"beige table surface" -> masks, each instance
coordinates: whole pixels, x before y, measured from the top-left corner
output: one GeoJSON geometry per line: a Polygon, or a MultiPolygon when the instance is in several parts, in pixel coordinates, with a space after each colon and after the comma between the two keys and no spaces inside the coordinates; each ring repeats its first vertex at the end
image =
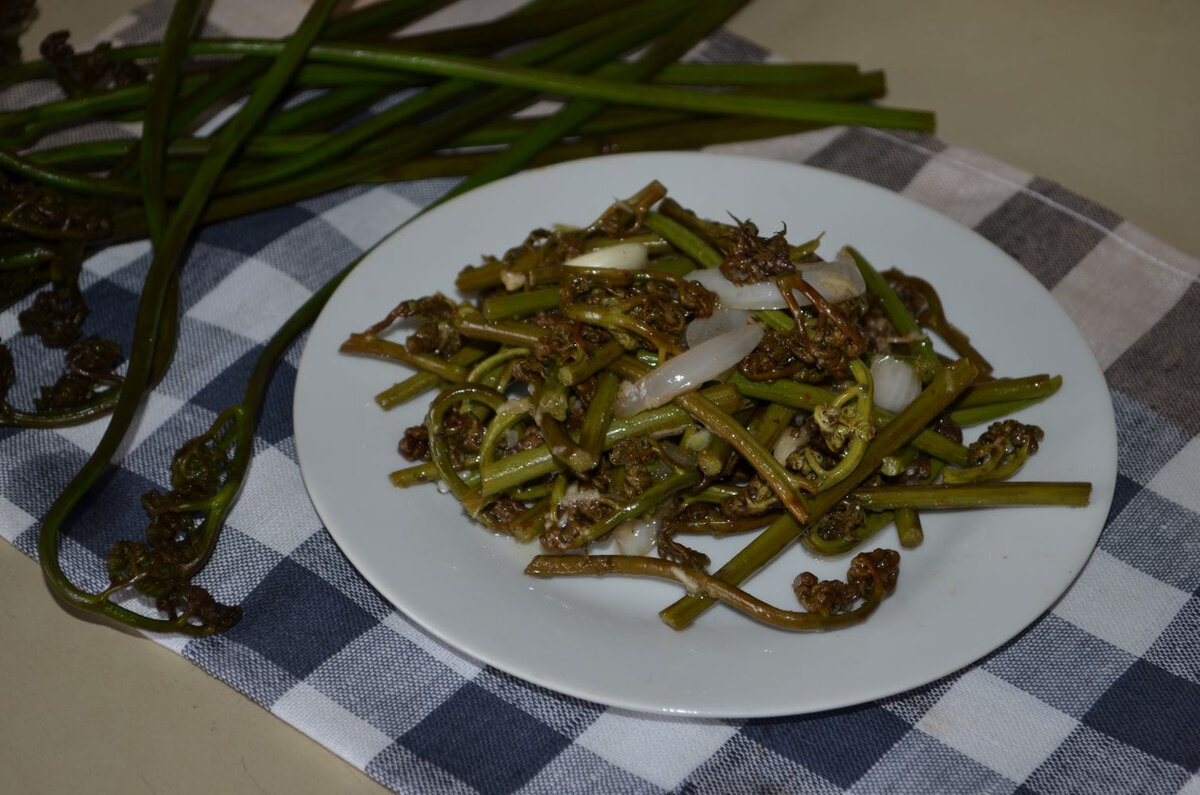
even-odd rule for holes
{"type": "MultiPolygon", "coordinates": [[[[942,138],[1052,179],[1107,206],[1178,249],[1200,256],[1200,162],[1193,147],[1200,124],[1200,4],[1183,0],[1057,0],[868,2],[757,0],[731,24],[733,30],[793,59],[852,61],[888,71],[892,104],[936,109],[942,138]]],[[[374,782],[248,700],[174,654],[142,638],[71,617],[48,596],[36,566],[6,543],[0,543],[0,792],[316,793],[381,791],[374,782]]],[[[45,33],[67,26],[85,40],[136,3],[132,0],[41,0],[42,17],[25,40],[28,53],[45,33]]]]}

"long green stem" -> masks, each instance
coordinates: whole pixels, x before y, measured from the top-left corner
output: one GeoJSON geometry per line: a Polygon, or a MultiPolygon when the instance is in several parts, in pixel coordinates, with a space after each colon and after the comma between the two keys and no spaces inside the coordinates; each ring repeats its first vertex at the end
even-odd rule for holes
{"type": "MultiPolygon", "coordinates": [[[[501,20],[428,33],[412,34],[391,39],[391,43],[409,50],[452,51],[514,44],[561,30],[612,10],[633,4],[639,0],[590,0],[557,9],[527,15],[521,8],[501,20]]],[[[740,63],[688,63],[670,65],[654,78],[656,82],[675,85],[708,86],[801,84],[851,77],[858,73],[857,66],[847,63],[747,64],[740,63]]],[[[382,38],[407,21],[399,17],[380,24],[368,21],[370,13],[389,5],[384,2],[361,7],[329,25],[323,37],[333,42],[352,38],[362,32],[372,32],[374,38],[382,38]],[[358,30],[348,34],[340,25],[353,23],[358,30]]],[[[253,54],[272,57],[280,50],[274,43],[239,39],[208,39],[188,44],[188,56],[220,56],[253,54]]],[[[0,86],[51,76],[51,65],[46,61],[34,60],[0,70],[0,86]]],[[[112,47],[107,56],[114,62],[154,60],[162,56],[160,43],[112,47]]],[[[436,8],[426,0],[418,0],[410,5],[419,6],[421,15],[436,8]]],[[[359,80],[369,80],[370,69],[359,69],[359,80]]]]}
{"type": "Polygon", "coordinates": [[[537,290],[490,296],[483,303],[483,313],[488,320],[498,320],[513,317],[520,317],[555,308],[562,303],[561,290],[555,286],[537,290]]]}
{"type": "MultiPolygon", "coordinates": [[[[687,15],[632,63],[609,64],[597,73],[607,78],[634,83],[651,77],[669,63],[684,55],[700,39],[742,7],[748,0],[714,0],[696,9],[679,8],[670,19],[674,20],[681,11],[688,11],[687,15]]],[[[451,195],[457,195],[493,178],[495,174],[507,169],[524,166],[549,145],[560,140],[603,109],[603,101],[583,98],[570,101],[556,113],[543,121],[526,136],[514,142],[501,154],[452,189],[451,195]]]]}
{"type": "MultiPolygon", "coordinates": [[[[229,174],[223,181],[220,189],[224,192],[239,191],[275,182],[290,176],[312,170],[347,152],[356,150],[366,142],[403,123],[448,106],[478,88],[478,82],[467,79],[453,79],[421,92],[392,107],[371,116],[346,132],[331,137],[296,157],[240,173],[229,174]]],[[[605,61],[658,27],[658,17],[625,9],[559,34],[513,55],[501,62],[516,65],[534,65],[570,52],[555,63],[555,68],[570,69],[605,61]],[[618,33],[600,36],[610,28],[618,33]]],[[[478,178],[489,181],[494,177],[482,173],[478,178]]]]}
{"type": "Polygon", "coordinates": [[[650,577],[678,582],[685,587],[690,595],[715,602],[723,602],[746,615],[780,629],[802,632],[827,631],[861,623],[873,613],[887,593],[877,580],[862,605],[847,612],[829,614],[784,610],[761,600],[727,582],[700,569],[685,566],[659,558],[611,555],[569,556],[538,555],[526,566],[525,574],[542,577],[591,575],[595,576],[618,575],[650,577]]]}
{"type": "Polygon", "coordinates": [[[199,0],[179,0],[168,25],[163,42],[164,57],[160,58],[152,79],[141,148],[142,198],[151,240],[156,244],[161,243],[167,220],[167,207],[163,186],[169,125],[181,76],[186,46],[203,5],[199,0]]]}
{"type": "MultiPolygon", "coordinates": [[[[848,103],[803,101],[749,95],[679,89],[666,86],[634,85],[597,77],[573,76],[545,70],[499,64],[490,60],[403,50],[381,46],[323,43],[312,46],[308,55],[315,62],[363,65],[412,73],[454,77],[570,97],[582,97],[629,105],[665,108],[712,114],[729,114],[829,124],[847,124],[929,131],[934,128],[934,116],[926,111],[886,108],[848,103]]],[[[249,40],[195,42],[189,50],[193,54],[276,56],[282,49],[277,41],[249,40]]]]}
{"type": "Polygon", "coordinates": [[[1054,505],[1078,507],[1087,506],[1092,484],[1080,482],[1001,482],[952,485],[877,486],[860,488],[853,493],[864,509],[874,511],[902,508],[931,509],[945,509],[1002,506],[1027,506],[1054,505]]]}
{"type": "Polygon", "coordinates": [[[604,371],[598,376],[596,389],[586,411],[583,425],[580,431],[580,446],[597,460],[603,451],[605,438],[613,420],[613,409],[620,385],[620,378],[610,371],[604,371]]]}
{"type": "Polygon", "coordinates": [[[131,184],[126,184],[103,178],[66,172],[38,164],[0,148],[0,169],[27,179],[72,193],[99,197],[131,200],[140,198],[142,193],[141,189],[131,184]]]}
{"type": "MultiPolygon", "coordinates": [[[[527,100],[528,93],[519,89],[501,88],[444,114],[432,123],[420,128],[402,142],[385,150],[369,152],[360,158],[330,164],[319,172],[298,176],[286,181],[216,200],[210,206],[210,217],[217,218],[243,214],[252,210],[283,204],[365,179],[383,169],[434,148],[449,138],[453,138],[495,114],[507,110],[527,100]]],[[[555,64],[557,68],[588,68],[624,50],[644,33],[636,25],[623,32],[628,40],[622,41],[616,36],[564,56],[555,64]]],[[[140,219],[127,215],[114,218],[114,225],[118,231],[127,234],[138,229],[140,219]]]]}
{"type": "Polygon", "coordinates": [[[958,409],[1010,402],[1044,399],[1056,393],[1062,386],[1062,377],[1057,375],[1040,374],[1017,378],[999,378],[978,383],[965,393],[955,404],[958,409]]]}
{"type": "Polygon", "coordinates": [[[830,124],[849,124],[931,131],[935,120],[929,112],[830,102],[814,102],[747,95],[681,90],[663,86],[634,85],[597,77],[570,76],[538,69],[507,65],[467,57],[400,51],[368,47],[354,48],[335,45],[318,45],[311,50],[313,59],[339,63],[365,62],[414,72],[464,78],[572,97],[581,97],[632,105],[667,108],[714,114],[724,113],[830,124]]]}
{"type": "Polygon", "coordinates": [[[466,368],[434,355],[410,352],[403,344],[369,335],[361,334],[352,334],[339,348],[340,352],[374,357],[407,365],[455,383],[460,383],[466,381],[466,368]]]}
{"type": "Polygon", "coordinates": [[[58,255],[52,247],[38,243],[19,243],[0,247],[0,271],[24,269],[40,264],[53,261],[58,255]]]}
{"type": "MultiPolygon", "coordinates": [[[[64,99],[0,114],[0,129],[10,129],[26,127],[20,140],[32,140],[46,130],[61,124],[98,116],[105,113],[126,111],[144,106],[148,95],[149,87],[145,85],[133,85],[90,96],[64,99]]],[[[183,90],[189,90],[198,86],[204,81],[204,77],[192,76],[182,82],[183,90]]]]}
{"type": "MultiPolygon", "coordinates": [[[[439,385],[444,382],[442,377],[435,373],[425,371],[421,371],[375,395],[375,401],[383,410],[388,411],[439,385]]],[[[473,365],[487,354],[484,350],[474,347],[465,347],[450,357],[449,364],[458,367],[467,367],[473,365]]]]}
{"type": "MultiPolygon", "coordinates": [[[[529,161],[532,167],[612,153],[697,148],[715,144],[772,137],[810,130],[814,125],[770,120],[721,117],[696,119],[606,133],[583,124],[580,137],[548,147],[529,161]]],[[[41,172],[28,171],[30,177],[49,184],[60,179],[62,187],[92,196],[107,193],[132,199],[138,190],[128,185],[108,185],[98,179],[94,184],[81,179],[77,172],[103,166],[129,153],[132,142],[115,140],[73,144],[27,153],[16,167],[40,166],[41,172]],[[69,174],[52,172],[53,167],[70,167],[76,171],[69,174]]],[[[400,181],[461,176],[477,170],[493,158],[495,153],[457,151],[475,136],[466,136],[450,144],[450,152],[415,158],[366,177],[374,181],[400,181]]],[[[242,154],[243,160],[290,158],[322,143],[328,134],[274,136],[263,134],[249,140],[242,154]]],[[[172,141],[167,152],[173,159],[202,157],[211,143],[205,138],[185,138],[172,141]]],[[[503,144],[520,136],[526,120],[510,129],[504,121],[479,130],[503,144]],[[487,131],[494,125],[496,134],[487,131]]],[[[175,183],[187,178],[182,172],[168,183],[168,195],[178,195],[183,188],[175,183]]],[[[390,143],[387,137],[365,146],[367,152],[390,143]]]]}
{"type": "MultiPolygon", "coordinates": [[[[254,46],[243,40],[208,40],[179,46],[179,55],[244,55],[251,56],[211,75],[193,74],[183,79],[181,92],[187,100],[170,122],[174,133],[227,93],[266,70],[270,60],[282,52],[282,42],[260,42],[254,46]]],[[[30,124],[23,140],[31,140],[53,126],[110,112],[121,112],[139,108],[145,103],[150,86],[135,85],[83,97],[77,97],[0,115],[0,127],[30,124]]],[[[429,13],[445,3],[425,0],[389,0],[352,11],[330,26],[323,37],[327,39],[340,38],[347,30],[371,30],[374,37],[382,37],[395,28],[429,13]]],[[[295,128],[295,121],[328,118],[330,111],[340,110],[365,98],[380,96],[378,87],[359,85],[347,87],[346,95],[321,97],[298,108],[287,109],[265,124],[266,131],[279,132],[295,128]]],[[[175,44],[154,44],[112,48],[106,56],[115,62],[162,58],[164,53],[176,53],[175,44]]],[[[6,71],[7,79],[16,80],[46,76],[50,72],[47,62],[34,62],[6,71]]],[[[294,75],[299,86],[314,84],[311,74],[323,67],[319,65],[303,65],[294,75]]],[[[413,77],[390,73],[389,85],[413,83],[413,77]]],[[[408,40],[414,48],[438,46],[413,36],[408,40]]],[[[443,46],[453,46],[453,31],[445,31],[443,46]]],[[[323,85],[318,77],[315,85],[323,85]]]]}
{"type": "MultiPolygon", "coordinates": [[[[949,412],[950,421],[961,427],[966,427],[990,422],[1013,415],[1043,401],[1046,398],[1033,398],[1025,400],[1017,400],[955,409],[949,412]]],[[[958,466],[966,466],[965,463],[958,466]]]]}
{"type": "Polygon", "coordinates": [[[705,268],[714,268],[720,266],[724,260],[723,256],[698,235],[677,221],[657,212],[647,213],[644,223],[646,227],[660,235],[685,254],[705,268]]]}
{"type": "Polygon", "coordinates": [[[57,595],[73,605],[113,618],[131,626],[149,630],[190,631],[172,621],[148,618],[78,588],[66,576],[59,565],[59,533],[68,515],[101,477],[127,433],[152,378],[163,310],[179,259],[224,168],[264,114],[277,99],[333,9],[336,0],[317,0],[243,108],[218,135],[218,144],[202,163],[191,189],[171,217],[155,254],[144,284],[135,323],[134,344],[121,393],[102,438],[89,459],[48,509],[39,534],[39,556],[50,586],[57,595]]]}

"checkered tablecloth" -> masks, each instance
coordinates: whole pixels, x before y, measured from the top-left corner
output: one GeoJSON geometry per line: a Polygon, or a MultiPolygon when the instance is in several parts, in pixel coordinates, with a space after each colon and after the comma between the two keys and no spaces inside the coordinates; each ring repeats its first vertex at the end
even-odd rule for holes
{"type": "MultiPolygon", "coordinates": [[[[720,150],[800,162],[875,183],[921,202],[974,229],[1023,264],[1051,291],[1085,334],[1106,374],[1119,428],[1119,471],[1115,499],[1097,550],[1071,591],[1027,631],[967,670],[896,697],[831,713],[769,720],[675,720],[616,711],[544,690],[457,654],[392,610],[349,566],[312,510],[298,473],[291,419],[291,397],[300,345],[292,350],[273,381],[246,488],[202,582],[221,600],[245,605],[245,618],[228,633],[207,639],[157,639],[396,791],[512,792],[1131,792],[1200,791],[1200,370],[1195,350],[1200,331],[1200,262],[1161,244],[1108,210],[1053,183],[926,135],[838,128],[720,150]]],[[[102,556],[113,542],[144,527],[138,496],[164,483],[171,454],[180,441],[205,430],[218,412],[238,400],[251,365],[264,340],[318,285],[448,188],[448,180],[354,188],[203,230],[182,272],[182,319],[176,363],[148,402],[119,466],[105,479],[103,497],[88,501],[64,543],[64,563],[80,585],[103,588],[102,556]]],[[[0,536],[34,557],[39,518],[100,437],[103,423],[54,431],[0,431],[0,536]]],[[[148,243],[134,242],[106,250],[87,261],[82,280],[93,311],[85,330],[130,344],[130,322],[149,259],[148,243]]],[[[218,0],[209,30],[271,36],[291,29],[304,7],[301,2],[218,0]]],[[[170,5],[159,1],[118,22],[115,38],[129,43],[159,36],[170,5]]],[[[717,34],[696,52],[701,59],[755,61],[767,53],[728,34],[717,34]]],[[[34,345],[18,333],[17,306],[0,315],[0,336],[23,362],[34,345]]],[[[17,402],[55,375],[23,369],[17,402]]],[[[480,0],[458,13],[482,18],[502,4],[480,0]]],[[[27,90],[0,98],[6,107],[31,100],[27,90]]]]}

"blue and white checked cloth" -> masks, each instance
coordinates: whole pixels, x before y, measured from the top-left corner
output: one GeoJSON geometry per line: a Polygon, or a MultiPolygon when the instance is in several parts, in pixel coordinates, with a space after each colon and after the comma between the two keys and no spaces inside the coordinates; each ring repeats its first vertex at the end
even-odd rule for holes
{"type": "MultiPolygon", "coordinates": [[[[300,346],[291,351],[273,381],[246,489],[202,582],[221,600],[246,606],[243,622],[221,637],[159,640],[397,791],[564,792],[1200,792],[1200,376],[1194,342],[1200,335],[1200,262],[1166,247],[1112,213],[1061,187],[929,136],[840,128],[720,150],[807,163],[882,185],[951,216],[1004,249],[1041,280],[1084,332],[1106,373],[1119,427],[1119,472],[1115,499],[1096,553],[1070,592],[1031,628],[976,665],[918,690],[862,706],[813,716],[749,721],[675,720],[629,714],[551,693],[458,655],[393,611],[350,567],[319,522],[301,485],[292,433],[291,396],[300,346]]],[[[64,544],[65,565],[79,584],[103,587],[102,557],[112,542],[145,526],[137,497],[164,482],[171,454],[180,441],[204,430],[220,410],[238,400],[253,359],[270,333],[323,281],[449,187],[447,180],[349,189],[300,204],[208,227],[199,236],[181,277],[183,311],[177,361],[146,406],[135,437],[105,484],[104,498],[89,502],[64,544]]],[[[50,432],[0,430],[0,536],[34,557],[38,519],[99,438],[102,423],[50,432]]],[[[82,279],[93,311],[85,330],[129,343],[129,322],[149,259],[147,243],[136,242],[107,250],[88,261],[82,279]]],[[[272,35],[291,29],[303,5],[279,0],[250,4],[217,1],[209,30],[272,35]]],[[[121,22],[115,38],[127,43],[160,35],[170,4],[157,1],[121,22]]],[[[757,60],[766,53],[725,33],[699,48],[701,59],[757,60]]],[[[0,337],[25,361],[32,344],[18,334],[17,307],[0,314],[0,337]]],[[[34,385],[54,378],[25,368],[16,400],[29,400],[34,385]]],[[[498,3],[479,0],[460,13],[478,18],[494,14],[498,3]]],[[[31,97],[0,97],[6,107],[31,97]]]]}

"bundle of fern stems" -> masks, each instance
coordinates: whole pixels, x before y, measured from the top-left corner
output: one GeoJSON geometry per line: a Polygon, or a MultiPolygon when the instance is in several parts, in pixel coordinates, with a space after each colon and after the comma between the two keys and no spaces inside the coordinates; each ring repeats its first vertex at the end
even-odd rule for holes
{"type": "Polygon", "coordinates": [[[240,402],[222,411],[207,432],[183,442],[173,458],[167,490],[142,497],[149,524],[137,539],[117,542],[106,557],[109,586],[93,593],[69,579],[60,560],[63,533],[84,500],[103,499],[101,480],[126,441],[142,403],[172,365],[179,321],[179,276],[189,244],[203,224],[266,210],[355,184],[439,177],[463,177],[439,202],[529,166],[615,152],[691,148],[843,124],[931,131],[932,113],[871,105],[885,90],[883,75],[846,64],[730,64],[681,62],[684,56],[746,4],[746,0],[535,0],[496,20],[425,33],[407,33],[406,28],[450,3],[386,0],[345,12],[335,0],[314,0],[296,30],[284,39],[201,39],[205,2],[177,0],[161,43],[74,51],[64,32],[44,41],[41,58],[0,71],[0,87],[54,79],[63,97],[0,114],[0,311],[19,304],[21,332],[41,339],[43,356],[64,356],[63,375],[27,407],[7,399],[25,364],[0,344],[0,428],[52,428],[109,418],[99,445],[46,511],[39,534],[38,553],[50,590],[71,606],[140,630],[205,635],[227,629],[241,617],[240,607],[221,604],[194,581],[211,556],[247,472],[255,429],[275,363],[310,323],[355,262],[324,284],[263,346],[240,402]],[[153,253],[139,293],[130,349],[84,333],[88,309],[79,278],[83,261],[109,245],[148,238],[153,253]],[[548,97],[560,103],[540,116],[519,112],[548,97]],[[150,615],[129,596],[150,597],[160,615],[150,615]]]}

